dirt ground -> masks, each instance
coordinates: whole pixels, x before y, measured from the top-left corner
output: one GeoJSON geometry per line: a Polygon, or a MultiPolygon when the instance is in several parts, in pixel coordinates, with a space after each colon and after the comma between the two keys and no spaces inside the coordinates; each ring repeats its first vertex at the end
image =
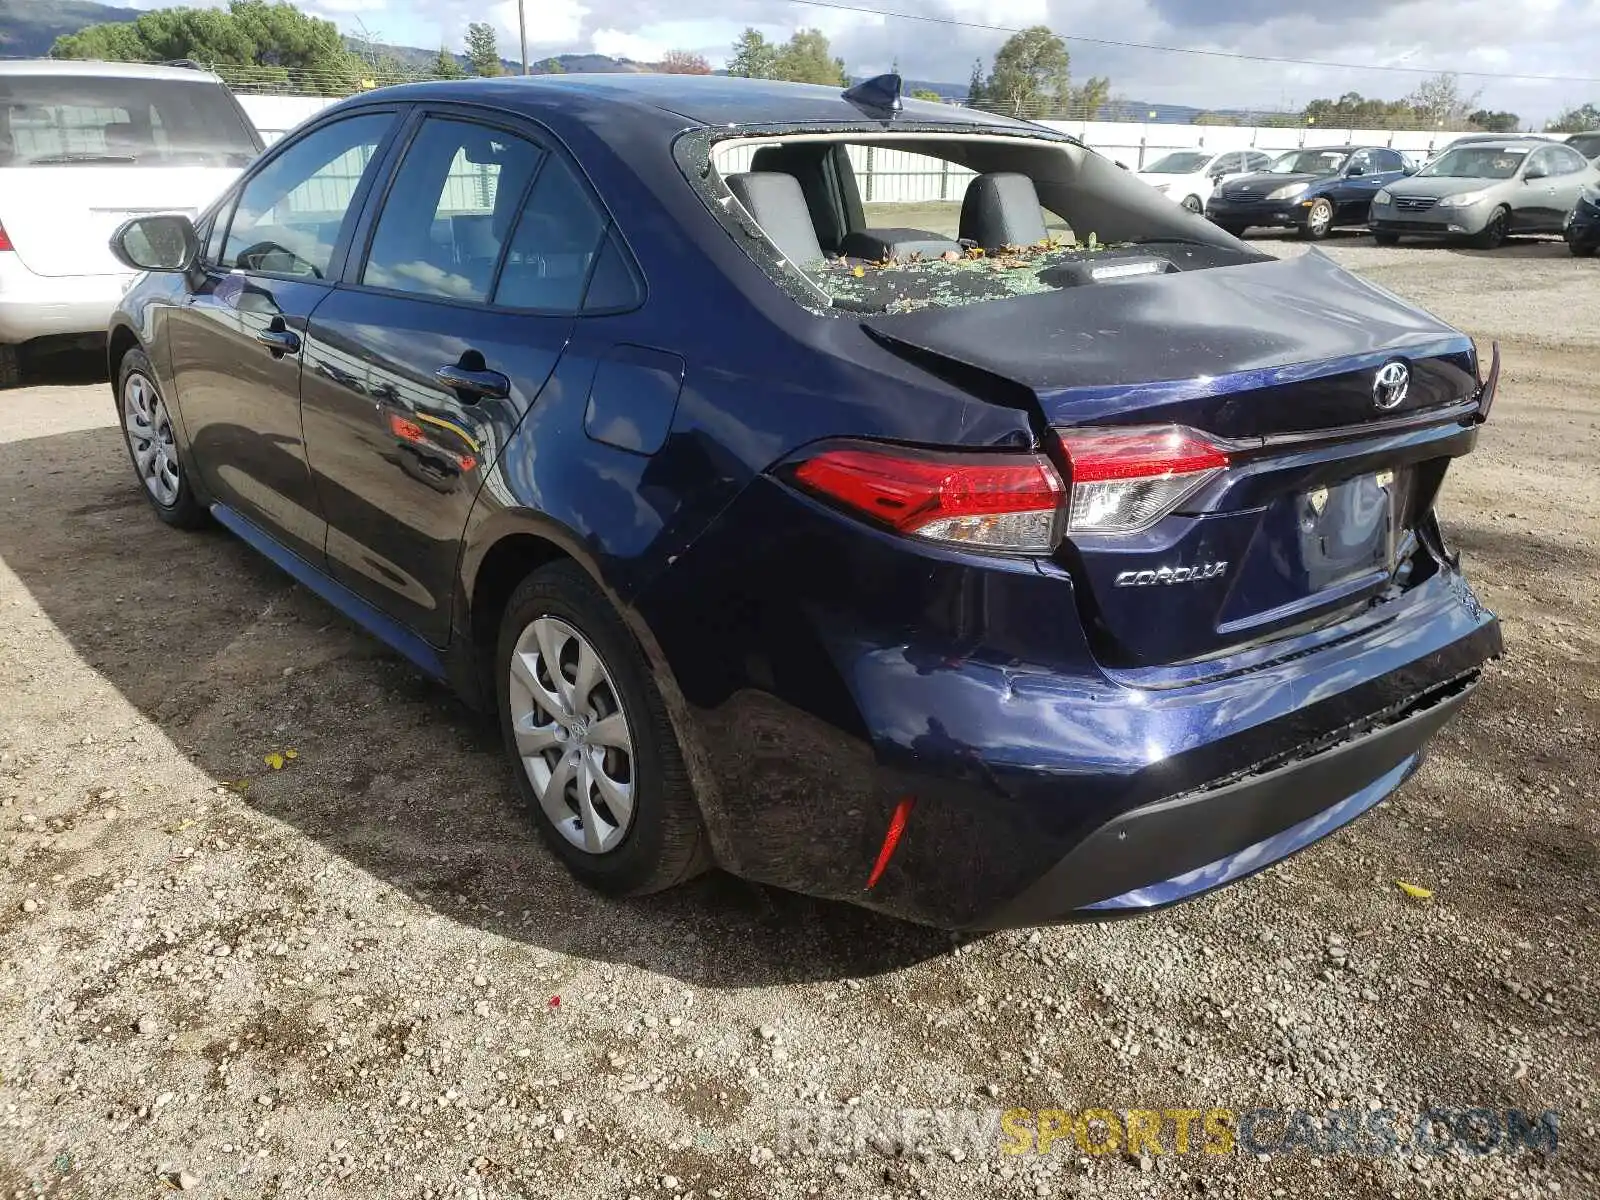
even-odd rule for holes
{"type": "Polygon", "coordinates": [[[0,395],[0,1068],[0,1196],[153,1197],[175,1188],[202,1197],[1004,1197],[1600,1197],[1595,1080],[1600,1077],[1600,822],[1595,781],[1600,710],[1600,267],[1545,241],[1488,253],[1375,245],[1344,235],[1327,252],[1503,350],[1502,394],[1476,454],[1453,469],[1442,500],[1444,522],[1482,596],[1503,618],[1509,651],[1415,779],[1380,810],[1287,863],[1214,896],[1135,921],[998,934],[966,944],[857,911],[709,877],[677,893],[630,903],[605,902],[575,887],[516,810],[492,730],[230,536],[169,531],[146,512],[92,362],[41,363],[29,387],[0,395]],[[1069,1136],[1045,1155],[1006,1156],[943,1121],[1013,1108],[1394,1110],[1404,1123],[1433,1106],[1560,1113],[1557,1152],[1231,1153],[1085,1153],[1069,1136]],[[876,1136],[800,1153],[795,1130],[843,1120],[876,1136]],[[1432,889],[1431,899],[1407,898],[1397,879],[1432,889]]]}

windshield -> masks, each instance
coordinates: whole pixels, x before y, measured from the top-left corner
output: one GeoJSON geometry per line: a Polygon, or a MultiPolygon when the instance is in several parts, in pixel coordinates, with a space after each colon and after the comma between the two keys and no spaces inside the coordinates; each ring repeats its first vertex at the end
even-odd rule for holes
{"type": "Polygon", "coordinates": [[[1587,158],[1592,159],[1600,155],[1600,133],[1590,133],[1573,136],[1569,138],[1566,144],[1576,150],[1587,158]]]}
{"type": "Polygon", "coordinates": [[[1470,146],[1450,150],[1429,164],[1419,173],[1419,177],[1433,177],[1491,179],[1506,179],[1515,175],[1528,151],[1488,147],[1470,146]]]}
{"type": "Polygon", "coordinates": [[[1200,171],[1210,160],[1211,156],[1203,153],[1189,152],[1175,152],[1167,155],[1144,169],[1147,173],[1174,174],[1188,174],[1200,171]]]}
{"type": "Polygon", "coordinates": [[[210,80],[185,81],[74,76],[18,75],[0,78],[0,168],[76,164],[136,164],[142,166],[243,167],[253,160],[259,145],[239,106],[221,86],[210,80]]]}
{"type": "Polygon", "coordinates": [[[1284,174],[1296,174],[1331,175],[1339,172],[1350,155],[1341,150],[1303,150],[1289,152],[1276,160],[1269,169],[1271,173],[1284,174]]]}

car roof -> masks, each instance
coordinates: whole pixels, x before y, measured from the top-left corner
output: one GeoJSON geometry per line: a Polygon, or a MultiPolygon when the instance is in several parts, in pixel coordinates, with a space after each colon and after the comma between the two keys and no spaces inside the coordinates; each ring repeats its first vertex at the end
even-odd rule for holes
{"type": "Polygon", "coordinates": [[[1536,137],[1508,137],[1494,140],[1475,140],[1470,143],[1474,148],[1491,150],[1530,149],[1542,148],[1562,144],[1551,139],[1536,137]]]}
{"type": "MultiPolygon", "coordinates": [[[[534,115],[561,109],[568,117],[599,126],[603,108],[653,111],[701,126],[730,127],[811,124],[855,124],[878,119],[844,98],[843,88],[732,77],[619,72],[516,76],[407,84],[363,94],[417,100],[433,99],[485,103],[534,115]]],[[[896,123],[1040,134],[1046,131],[1029,122],[947,104],[905,99],[896,123]]]]}
{"type": "Polygon", "coordinates": [[[220,82],[215,74],[198,68],[137,63],[73,60],[41,59],[24,59],[20,60],[0,60],[0,76],[63,76],[175,80],[193,82],[220,82]]]}

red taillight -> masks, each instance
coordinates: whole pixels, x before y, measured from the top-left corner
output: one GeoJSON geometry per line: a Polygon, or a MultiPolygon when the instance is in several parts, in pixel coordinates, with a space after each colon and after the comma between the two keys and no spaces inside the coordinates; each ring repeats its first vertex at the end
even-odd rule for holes
{"type": "Polygon", "coordinates": [[[1179,425],[1118,430],[1063,431],[1059,436],[1069,464],[1070,500],[1067,528],[1068,533],[1121,534],[1141,531],[1161,520],[1229,464],[1227,453],[1198,432],[1179,425]]]}
{"type": "Polygon", "coordinates": [[[1058,541],[1064,486],[1048,460],[1031,454],[932,456],[864,449],[833,449],[803,462],[793,474],[799,484],[904,533],[944,542],[1022,553],[1050,553],[1058,541]]]}
{"type": "Polygon", "coordinates": [[[0,252],[7,251],[13,251],[14,247],[2,224],[0,224],[0,252]]]}

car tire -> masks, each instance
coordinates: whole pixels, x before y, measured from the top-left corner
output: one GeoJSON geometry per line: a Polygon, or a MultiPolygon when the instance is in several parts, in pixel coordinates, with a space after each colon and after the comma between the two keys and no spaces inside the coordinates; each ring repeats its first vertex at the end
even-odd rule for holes
{"type": "Polygon", "coordinates": [[[21,368],[19,348],[15,345],[0,344],[0,389],[14,388],[21,385],[21,368]]]}
{"type": "Polygon", "coordinates": [[[1570,253],[1575,257],[1585,258],[1595,256],[1598,247],[1592,243],[1568,242],[1570,253]]]}
{"type": "Polygon", "coordinates": [[[1247,226],[1232,223],[1216,222],[1219,228],[1224,232],[1236,238],[1243,239],[1247,226]]]}
{"type": "Polygon", "coordinates": [[[1197,215],[1203,214],[1204,208],[1203,203],[1198,196],[1192,194],[1185,197],[1181,202],[1181,206],[1188,211],[1197,215]]]}
{"type": "Polygon", "coordinates": [[[119,361],[117,376],[117,398],[119,422],[132,465],[146,497],[160,520],[174,528],[197,529],[209,524],[209,513],[195,494],[180,459],[171,412],[163,398],[150,361],[141,349],[132,349],[119,361]]]}
{"type": "Polygon", "coordinates": [[[1400,235],[1388,232],[1374,232],[1372,235],[1376,244],[1384,246],[1394,246],[1399,244],[1400,240],[1400,235]]]}
{"type": "Polygon", "coordinates": [[[510,596],[499,626],[495,662],[500,723],[519,798],[531,813],[547,845],[582,883],[609,895],[639,895],[663,890],[693,878],[711,864],[702,825],[674,729],[641,649],[604,594],[575,562],[558,562],[531,573],[510,596]]]}
{"type": "Polygon", "coordinates": [[[1491,250],[1499,248],[1506,240],[1509,223],[1509,210],[1501,206],[1492,214],[1482,231],[1473,238],[1473,243],[1478,249],[1491,250]]]}
{"type": "Polygon", "coordinates": [[[1335,215],[1334,207],[1331,201],[1324,197],[1317,197],[1307,211],[1305,224],[1301,226],[1299,232],[1301,237],[1312,240],[1325,239],[1332,228],[1335,215]]]}

